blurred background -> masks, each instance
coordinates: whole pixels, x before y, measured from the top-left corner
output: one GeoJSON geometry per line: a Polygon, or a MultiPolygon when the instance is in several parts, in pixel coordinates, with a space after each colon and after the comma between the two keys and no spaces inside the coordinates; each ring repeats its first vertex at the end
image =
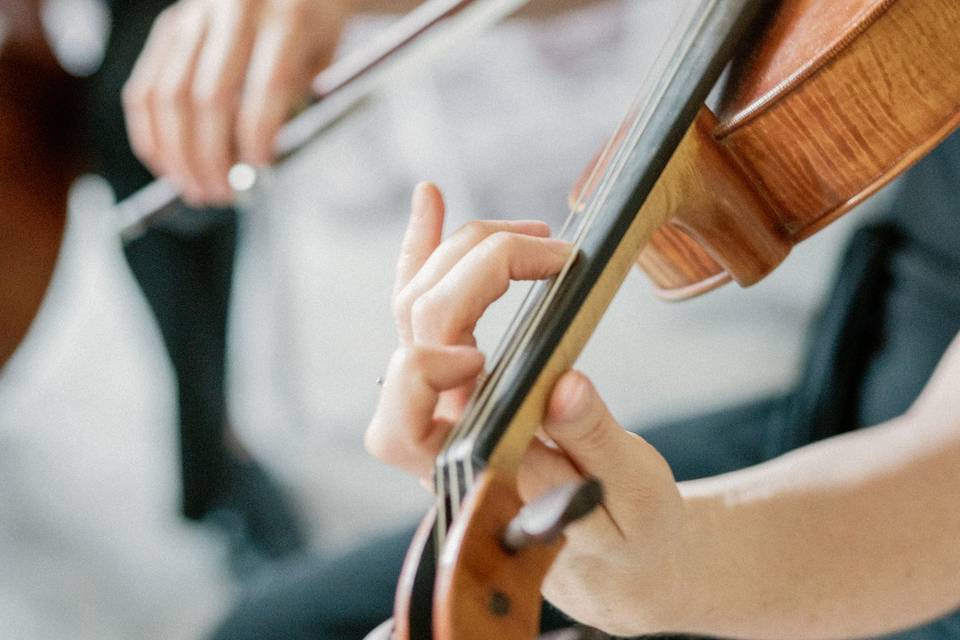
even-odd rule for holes
{"type": "MultiPolygon", "coordinates": [[[[389,305],[393,266],[412,188],[418,180],[433,179],[448,196],[449,231],[475,217],[545,218],[556,231],[565,217],[567,191],[628,106],[672,23],[675,4],[650,0],[611,0],[544,20],[512,19],[461,45],[399,83],[284,166],[270,173],[241,212],[228,337],[227,404],[234,434],[289,495],[314,554],[336,554],[366,537],[419,519],[428,498],[415,481],[367,457],[361,437],[377,397],[377,381],[395,344],[389,305]]],[[[219,528],[181,518],[176,432],[177,382],[154,317],[127,265],[110,207],[113,195],[104,180],[86,175],[71,191],[69,218],[56,270],[39,314],[26,338],[0,373],[0,637],[14,639],[200,638],[224,614],[239,588],[226,567],[229,543],[219,528]]],[[[817,310],[850,229],[871,212],[861,210],[800,247],[778,272],[749,291],[730,286],[702,298],[680,304],[657,301],[639,273],[630,276],[580,361],[625,426],[687,414],[785,388],[795,379],[805,330],[817,310]]],[[[47,29],[66,68],[79,75],[95,72],[110,23],[108,9],[92,0],[51,1],[47,29]]],[[[513,289],[480,326],[481,346],[492,350],[522,292],[513,289]]],[[[392,17],[362,16],[350,21],[340,50],[361,47],[391,22],[392,17]]]]}

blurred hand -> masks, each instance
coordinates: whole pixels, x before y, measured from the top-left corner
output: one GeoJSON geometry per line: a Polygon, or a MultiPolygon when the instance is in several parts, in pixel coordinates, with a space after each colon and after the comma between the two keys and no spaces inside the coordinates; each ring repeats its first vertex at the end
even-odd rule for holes
{"type": "Polygon", "coordinates": [[[157,175],[164,175],[180,187],[186,200],[193,204],[225,204],[232,198],[226,174],[236,161],[267,165],[272,159],[272,141],[296,104],[309,94],[311,79],[330,62],[349,11],[351,0],[181,0],[159,15],[122,94],[128,132],[134,152],[157,175]]]}
{"type": "MultiPolygon", "coordinates": [[[[550,397],[540,439],[534,441],[521,464],[518,480],[521,497],[528,502],[561,484],[589,476],[600,478],[605,488],[605,507],[570,528],[567,544],[548,576],[543,592],[554,604],[581,621],[622,636],[664,628],[679,594],[681,559],[686,557],[685,508],[668,464],[649,444],[617,424],[588,378],[572,370],[560,378],[550,397]]],[[[366,447],[376,456],[428,480],[435,458],[485,364],[473,338],[474,327],[488,306],[505,292],[512,280],[542,279],[558,273],[571,252],[570,244],[549,238],[547,226],[536,221],[487,221],[470,223],[442,242],[443,202],[436,188],[425,183],[416,189],[410,222],[402,245],[394,292],[394,310],[400,344],[389,365],[379,403],[366,435],[366,447]]]]}

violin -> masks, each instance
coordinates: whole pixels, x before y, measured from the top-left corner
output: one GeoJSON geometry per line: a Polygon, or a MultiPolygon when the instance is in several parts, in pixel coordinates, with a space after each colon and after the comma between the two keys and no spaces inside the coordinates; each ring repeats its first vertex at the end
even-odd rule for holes
{"type": "MultiPolygon", "coordinates": [[[[542,421],[553,384],[572,366],[631,267],[639,263],[663,298],[678,300],[701,294],[731,280],[748,287],[775,269],[795,245],[853,208],[925,155],[960,125],[960,6],[953,0],[804,0],[698,0],[683,19],[657,75],[571,192],[569,218],[559,236],[573,244],[573,255],[555,278],[534,284],[502,341],[489,372],[481,381],[436,460],[434,470],[435,504],[414,535],[399,581],[393,617],[369,635],[368,640],[531,640],[538,635],[542,581],[563,544],[563,528],[601,503],[603,490],[594,481],[563,487],[523,507],[516,485],[520,459],[542,421]],[[725,67],[730,68],[712,109],[703,106],[725,67]]],[[[567,634],[569,638],[605,637],[585,629],[567,634]]]]}
{"type": "MultiPolygon", "coordinates": [[[[283,125],[274,142],[274,164],[270,167],[254,167],[241,163],[231,168],[228,180],[238,200],[243,201],[262,181],[262,174],[276,169],[368,104],[381,92],[388,89],[396,79],[415,70],[424,62],[517,10],[529,0],[425,0],[422,4],[399,20],[367,46],[338,60],[317,75],[311,83],[312,96],[310,105],[283,125]]],[[[184,206],[176,186],[160,177],[116,205],[113,215],[118,232],[125,243],[136,239],[152,226],[189,227],[203,222],[184,206]]]]}

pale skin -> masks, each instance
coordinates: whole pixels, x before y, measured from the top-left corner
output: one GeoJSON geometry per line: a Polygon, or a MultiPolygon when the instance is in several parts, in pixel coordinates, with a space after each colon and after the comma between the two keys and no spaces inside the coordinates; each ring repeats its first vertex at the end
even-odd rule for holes
{"type": "MultiPolygon", "coordinates": [[[[228,181],[229,169],[239,161],[264,166],[274,159],[273,142],[282,124],[311,96],[311,80],[331,61],[345,24],[351,15],[362,12],[403,13],[418,5],[415,0],[180,0],[163,11],[153,24],[150,35],[123,90],[123,104],[129,139],[136,155],[154,174],[168,178],[181,190],[185,199],[193,205],[224,205],[234,199],[228,181]]],[[[585,0],[535,0],[523,11],[529,15],[544,15],[589,2],[585,0]]]]}
{"type": "MultiPolygon", "coordinates": [[[[919,624],[960,607],[960,337],[956,339],[911,410],[887,423],[809,445],[758,466],[720,476],[677,484],[663,458],[643,439],[622,429],[585,375],[572,370],[559,380],[549,401],[540,439],[534,442],[521,465],[518,488],[527,500],[562,482],[591,475],[605,483],[605,507],[569,529],[568,542],[547,579],[543,594],[572,617],[616,635],[629,636],[668,631],[741,638],[811,639],[872,637],[919,624]]],[[[446,431],[462,409],[465,396],[484,367],[484,356],[476,348],[472,330],[488,305],[505,291],[510,281],[548,277],[560,268],[570,248],[549,236],[540,222],[474,222],[442,240],[443,202],[437,188],[423,183],[415,191],[410,222],[400,251],[393,302],[400,344],[389,365],[380,401],[366,435],[367,448],[378,457],[427,479],[446,431]]]]}

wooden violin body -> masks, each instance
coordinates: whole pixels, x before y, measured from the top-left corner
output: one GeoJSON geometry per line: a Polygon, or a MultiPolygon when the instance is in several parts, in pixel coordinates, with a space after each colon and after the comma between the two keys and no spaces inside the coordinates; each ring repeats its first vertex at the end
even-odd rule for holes
{"type": "MultiPolygon", "coordinates": [[[[518,461],[541,421],[548,396],[558,378],[572,365],[632,264],[639,263],[665,298],[680,299],[702,293],[732,279],[745,287],[757,282],[783,261],[793,245],[842,215],[921,158],[960,125],[960,4],[953,0],[785,0],[777,4],[745,1],[743,11],[771,7],[747,51],[734,60],[714,110],[693,111],[654,178],[643,192],[627,223],[618,222],[615,245],[602,257],[605,265],[567,315],[562,335],[540,356],[541,364],[491,445],[482,448],[484,465],[435,560],[434,519],[428,518],[414,540],[399,585],[394,625],[382,626],[373,637],[400,640],[530,640],[536,636],[539,610],[538,588],[562,542],[527,554],[504,554],[500,544],[504,528],[520,505],[514,486],[518,461]],[[506,608],[497,594],[508,595],[506,608]]],[[[571,192],[571,210],[585,218],[597,195],[612,189],[609,177],[625,157],[612,153],[635,133],[630,116],[571,192]]],[[[577,260],[595,258],[582,248],[577,260]]]]}
{"type": "Polygon", "coordinates": [[[960,4],[953,0],[786,0],[780,3],[757,45],[734,66],[715,113],[704,107],[676,152],[644,208],[668,210],[668,220],[639,255],[639,264],[665,298],[684,298],[701,293],[732,279],[744,287],[758,282],[784,259],[793,246],[857,205],[926,154],[960,125],[960,4]]]}

